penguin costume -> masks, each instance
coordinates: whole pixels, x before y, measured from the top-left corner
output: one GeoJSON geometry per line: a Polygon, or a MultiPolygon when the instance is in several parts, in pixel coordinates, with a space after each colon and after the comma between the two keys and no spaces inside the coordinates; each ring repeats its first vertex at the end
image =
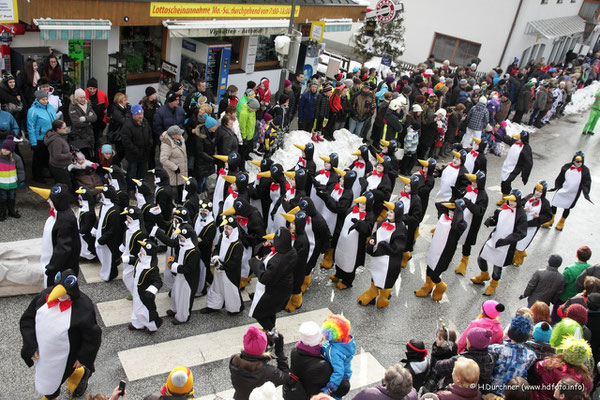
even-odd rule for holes
{"type": "Polygon", "coordinates": [[[101,330],[97,323],[94,305],[87,295],[80,292],[75,272],[70,269],[56,271],[52,284],[34,297],[20,319],[20,329],[23,341],[21,356],[29,368],[33,366],[35,360],[35,387],[37,392],[43,395],[42,400],[50,400],[58,398],[62,384],[67,381],[69,393],[74,397],[82,396],[86,392],[88,379],[94,370],[94,362],[101,343],[101,330]]]}
{"type": "Polygon", "coordinates": [[[133,265],[133,289],[132,293],[133,307],[131,318],[131,322],[128,326],[128,330],[145,330],[150,334],[155,333],[162,324],[162,318],[159,317],[156,307],[155,300],[157,292],[162,286],[157,258],[158,244],[149,240],[136,240],[138,252],[135,256],[136,260],[133,265]]]}
{"type": "Polygon", "coordinates": [[[441,278],[441,274],[447,270],[456,250],[460,237],[467,228],[467,224],[464,220],[463,215],[463,210],[465,207],[465,203],[461,198],[454,203],[441,203],[446,210],[439,218],[432,240],[427,253],[427,260],[426,280],[424,286],[414,292],[417,297],[428,297],[433,290],[432,299],[439,302],[447,288],[446,284],[441,278]]]}
{"type": "Polygon", "coordinates": [[[40,262],[40,266],[45,269],[46,279],[44,283],[46,288],[54,284],[54,275],[58,272],[70,269],[77,276],[79,273],[79,257],[81,250],[81,242],[76,218],[72,210],[69,205],[69,200],[70,196],[68,187],[63,184],[58,184],[50,189],[44,189],[30,186],[30,189],[49,202],[50,208],[50,214],[44,226],[40,262]]]}
{"type": "Polygon", "coordinates": [[[293,274],[297,259],[296,251],[292,246],[292,235],[286,227],[280,227],[277,232],[265,236],[266,242],[262,245],[257,256],[251,259],[250,266],[258,281],[249,314],[253,318],[268,332],[273,330],[276,324],[276,314],[284,309],[291,297],[294,279],[293,274]],[[273,246],[269,247],[272,241],[273,246]]]}
{"type": "MultiPolygon", "coordinates": [[[[375,217],[372,211],[374,200],[374,195],[368,190],[364,195],[354,200],[356,205],[349,209],[344,219],[343,224],[338,234],[337,243],[335,247],[335,273],[329,276],[329,279],[335,283],[337,289],[342,290],[352,286],[355,276],[356,269],[360,266],[365,265],[366,243],[367,239],[371,234],[375,221],[375,217]]],[[[350,173],[354,173],[354,171],[347,171],[346,176],[350,173]]]]}
{"type": "Polygon", "coordinates": [[[489,202],[489,198],[485,189],[486,176],[484,172],[479,171],[475,174],[467,174],[465,175],[471,182],[462,198],[466,207],[463,211],[463,218],[467,225],[464,233],[460,237],[459,242],[462,246],[462,257],[457,268],[455,269],[455,273],[465,276],[471,252],[472,246],[476,243],[479,231],[489,202]]]}
{"type": "Polygon", "coordinates": [[[107,173],[105,174],[106,182],[115,189],[117,195],[117,199],[116,203],[122,209],[129,205],[129,197],[127,191],[126,177],[124,171],[118,166],[115,165],[110,167],[102,167],[107,173]]]}
{"type": "Polygon", "coordinates": [[[212,209],[212,203],[204,201],[200,203],[200,209],[194,225],[194,229],[198,238],[198,249],[200,253],[200,276],[198,288],[196,293],[196,297],[206,295],[207,291],[207,284],[213,282],[213,277],[210,268],[210,262],[213,245],[217,230],[215,222],[213,218],[212,209]]]}
{"type": "Polygon", "coordinates": [[[203,308],[200,312],[204,314],[216,312],[225,307],[229,315],[235,315],[242,311],[244,308],[240,292],[240,278],[242,266],[243,246],[239,239],[239,227],[236,218],[230,215],[223,217],[222,222],[223,232],[216,247],[210,264],[214,267],[214,273],[213,282],[208,291],[206,301],[207,307],[203,308]]]}
{"type": "Polygon", "coordinates": [[[284,214],[283,216],[289,224],[289,228],[292,235],[292,244],[297,256],[293,271],[293,278],[292,295],[285,308],[285,311],[292,312],[300,308],[303,302],[302,294],[302,285],[304,281],[306,266],[309,256],[310,244],[305,230],[307,219],[307,214],[303,211],[299,211],[294,214],[284,214]]]}
{"type": "Polygon", "coordinates": [[[294,146],[302,151],[302,153],[300,157],[293,170],[304,169],[307,171],[310,178],[306,182],[306,186],[304,190],[307,194],[311,194],[312,184],[313,184],[312,180],[316,175],[316,164],[314,160],[314,144],[310,142],[304,145],[294,144],[294,146]]]}
{"type": "Polygon", "coordinates": [[[310,197],[306,196],[300,200],[299,206],[289,212],[292,213],[302,210],[307,214],[307,221],[305,229],[310,245],[309,256],[309,260],[306,265],[305,278],[302,288],[302,292],[304,293],[312,281],[310,275],[320,255],[327,252],[331,247],[331,235],[326,222],[322,215],[318,212],[310,197]]]}
{"type": "Polygon", "coordinates": [[[330,193],[339,180],[339,176],[334,172],[333,168],[337,168],[340,159],[336,153],[333,153],[328,156],[318,156],[324,163],[324,167],[315,176],[313,182],[313,186],[310,193],[310,196],[317,210],[322,214],[326,221],[331,233],[334,230],[336,221],[336,216],[327,210],[324,200],[316,194],[319,192],[326,193],[330,193]]]}
{"type": "Polygon", "coordinates": [[[173,318],[172,323],[175,325],[184,324],[189,320],[196,292],[198,287],[200,274],[200,256],[196,245],[197,238],[192,226],[188,223],[184,223],[179,226],[174,233],[177,237],[180,247],[176,258],[168,267],[171,273],[175,275],[173,286],[171,292],[171,309],[166,313],[173,318]]]}
{"type": "Polygon", "coordinates": [[[254,207],[245,199],[241,197],[234,201],[233,206],[222,213],[223,216],[236,215],[239,239],[243,247],[243,255],[241,261],[241,267],[240,290],[247,286],[251,279],[249,261],[252,257],[254,248],[258,245],[263,242],[263,237],[266,233],[266,228],[258,210],[254,207]]]}
{"type": "MultiPolygon", "coordinates": [[[[311,179],[307,170],[303,169],[299,169],[295,171],[283,171],[284,175],[290,180],[290,184],[292,188],[287,192],[284,201],[288,204],[284,209],[289,209],[293,208],[297,206],[301,198],[307,196],[307,192],[305,190],[306,184],[307,186],[307,181],[311,179]]],[[[280,201],[282,201],[280,197],[280,201]]]]}
{"type": "MultiPolygon", "coordinates": [[[[218,176],[231,175],[233,176],[236,172],[243,170],[242,165],[243,161],[241,156],[237,152],[233,152],[228,155],[214,155],[213,157],[224,163],[224,167],[220,168],[218,172],[218,176]]],[[[227,196],[229,184],[226,180],[220,179],[217,178],[212,200],[213,206],[213,217],[216,221],[223,208],[223,202],[227,196]]]]}
{"type": "Polygon", "coordinates": [[[433,158],[429,158],[428,160],[418,160],[419,164],[423,167],[415,174],[419,177],[420,186],[419,184],[418,193],[421,203],[422,216],[424,216],[428,207],[429,202],[430,194],[435,184],[437,161],[433,158]]]}
{"type": "Polygon", "coordinates": [[[486,142],[483,142],[482,139],[474,137],[473,140],[473,145],[472,149],[468,152],[466,156],[464,165],[468,173],[472,174],[478,171],[483,171],[481,172],[487,173],[487,159],[485,155],[486,142]]]}
{"type": "Polygon", "coordinates": [[[371,278],[371,287],[357,298],[360,305],[365,306],[375,303],[375,298],[377,298],[377,308],[383,308],[388,306],[391,295],[391,290],[400,274],[401,268],[402,255],[406,246],[407,236],[407,232],[406,227],[403,222],[403,203],[400,201],[393,203],[386,201],[384,204],[387,210],[387,215],[385,221],[380,222],[374,236],[371,236],[367,243],[366,253],[371,256],[370,264],[371,278]]]}
{"type": "Polygon", "coordinates": [[[101,268],[99,273],[100,277],[103,281],[110,281],[117,277],[118,273],[118,266],[121,262],[121,254],[120,247],[122,243],[123,237],[120,209],[117,203],[117,194],[114,188],[108,184],[101,187],[96,187],[101,191],[100,195],[101,207],[97,226],[93,231],[96,238],[96,253],[101,264],[101,268]]]}
{"type": "Polygon", "coordinates": [[[146,239],[146,234],[140,210],[136,207],[128,206],[120,214],[125,217],[126,231],[125,229],[124,240],[119,249],[122,254],[121,258],[123,265],[123,282],[129,292],[133,295],[134,289],[134,268],[140,248],[139,242],[146,239]]]}
{"type": "Polygon", "coordinates": [[[557,230],[562,231],[564,227],[565,221],[569,214],[571,209],[575,206],[582,192],[585,199],[592,202],[589,196],[591,188],[591,175],[588,167],[584,165],[585,157],[583,151],[579,151],[575,153],[571,163],[564,164],[555,182],[554,188],[549,191],[556,191],[551,203],[552,209],[552,216],[551,220],[541,226],[548,228],[552,226],[558,208],[562,208],[563,212],[562,216],[555,228],[557,230]]]}
{"type": "Polygon", "coordinates": [[[401,265],[404,269],[408,262],[412,257],[411,253],[414,249],[414,245],[419,234],[418,229],[420,223],[423,218],[421,206],[421,200],[418,194],[418,189],[420,185],[420,178],[416,175],[409,178],[401,176],[398,176],[404,185],[404,189],[400,192],[400,196],[397,200],[403,202],[403,221],[407,229],[407,234],[406,247],[403,256],[401,265]]]}
{"type": "Polygon", "coordinates": [[[220,178],[224,179],[227,183],[227,193],[223,202],[220,206],[221,208],[221,213],[229,209],[233,206],[235,200],[241,198],[250,201],[248,190],[249,178],[248,173],[239,171],[232,175],[221,175],[220,178]]]}
{"type": "Polygon", "coordinates": [[[375,198],[374,206],[373,210],[376,217],[381,218],[385,212],[384,201],[389,200],[392,189],[392,184],[388,173],[389,169],[390,158],[388,156],[382,157],[378,154],[376,154],[377,164],[374,170],[363,178],[359,178],[362,194],[366,191],[370,191],[374,194],[375,198]]]}
{"type": "Polygon", "coordinates": [[[344,220],[352,205],[353,197],[353,185],[356,179],[356,171],[343,171],[334,167],[334,171],[339,177],[339,182],[329,191],[323,191],[317,188],[317,194],[324,203],[325,208],[322,214],[331,232],[333,233],[332,238],[331,247],[324,257],[320,265],[321,268],[329,269],[333,266],[335,250],[344,220]]]}
{"type": "Polygon", "coordinates": [[[389,141],[381,139],[380,141],[382,148],[380,155],[382,157],[386,156],[390,157],[390,163],[389,174],[392,185],[392,191],[395,186],[396,177],[398,176],[399,172],[399,162],[395,154],[398,148],[396,140],[391,140],[389,141]]]}
{"type": "Polygon", "coordinates": [[[459,152],[453,151],[453,159],[449,164],[441,169],[441,172],[437,171],[440,177],[440,187],[435,199],[436,207],[438,211],[438,219],[445,211],[445,210],[441,203],[450,202],[458,197],[458,193],[464,192],[469,183],[468,178],[464,175],[468,172],[464,166],[464,162],[467,154],[463,149],[459,152]]]}
{"type": "Polygon", "coordinates": [[[275,226],[279,227],[285,225],[285,221],[277,212],[283,202],[279,201],[280,197],[284,199],[287,192],[291,189],[291,185],[287,182],[282,165],[277,163],[272,165],[269,171],[262,172],[258,174],[261,178],[271,178],[273,181],[270,186],[269,194],[271,201],[269,210],[267,216],[267,230],[275,226]]]}
{"type": "Polygon", "coordinates": [[[140,209],[146,232],[150,232],[155,225],[157,216],[162,214],[155,209],[154,198],[152,191],[148,183],[142,180],[132,179],[135,184],[135,189],[136,205],[138,209],[140,209]]]}
{"type": "Polygon", "coordinates": [[[161,168],[156,168],[148,171],[154,175],[155,192],[154,190],[155,204],[159,207],[159,211],[163,221],[170,221],[172,217],[174,198],[170,183],[169,177],[166,171],[161,168]]]}
{"type": "Polygon", "coordinates": [[[77,220],[81,244],[80,258],[90,261],[98,260],[95,253],[95,239],[91,234],[92,229],[96,226],[97,220],[95,210],[95,198],[87,189],[80,187],[75,192],[78,196],[78,203],[79,207],[77,213],[77,220]]]}
{"type": "Polygon", "coordinates": [[[199,207],[198,184],[195,178],[182,176],[184,183],[182,193],[181,204],[188,210],[190,221],[195,221],[199,211],[199,207]]]}
{"type": "MultiPolygon", "coordinates": [[[[273,182],[272,178],[262,178],[259,174],[249,188],[249,192],[251,200],[251,204],[256,207],[260,211],[266,227],[267,223],[267,218],[271,204],[270,187],[273,182]]],[[[260,172],[265,172],[270,171],[270,167],[273,165],[273,161],[268,158],[264,158],[261,160],[250,160],[250,163],[260,168],[260,172]]]]}
{"type": "Polygon", "coordinates": [[[529,143],[529,133],[526,131],[522,131],[521,134],[517,134],[512,137],[496,132],[495,137],[508,144],[510,148],[503,164],[501,171],[501,184],[502,198],[498,201],[497,205],[501,205],[505,202],[504,198],[510,194],[512,189],[511,184],[520,173],[523,184],[527,184],[533,165],[532,149],[529,143]]]}
{"type": "Polygon", "coordinates": [[[485,281],[491,280],[488,270],[490,264],[493,266],[492,281],[483,294],[487,296],[491,295],[495,292],[502,274],[502,268],[512,263],[517,242],[526,237],[527,233],[527,217],[525,212],[522,207],[521,200],[522,195],[520,190],[513,190],[511,194],[503,199],[507,203],[495,211],[493,216],[489,217],[484,223],[487,226],[495,226],[484,246],[482,247],[478,259],[479,266],[481,273],[477,276],[470,279],[475,284],[483,285],[485,281]]]}
{"type": "Polygon", "coordinates": [[[373,166],[369,160],[369,148],[365,145],[361,145],[358,150],[352,153],[352,155],[357,156],[357,159],[352,162],[347,168],[356,172],[357,178],[353,186],[353,198],[357,198],[361,195],[362,191],[361,186],[360,179],[371,173],[373,170],[373,166]]]}
{"type": "Polygon", "coordinates": [[[526,250],[530,245],[541,226],[551,220],[552,214],[550,203],[546,198],[548,186],[547,182],[543,181],[539,181],[536,185],[532,193],[525,197],[523,201],[523,207],[527,217],[527,235],[517,243],[512,262],[515,267],[522,265],[527,254],[526,250]]]}

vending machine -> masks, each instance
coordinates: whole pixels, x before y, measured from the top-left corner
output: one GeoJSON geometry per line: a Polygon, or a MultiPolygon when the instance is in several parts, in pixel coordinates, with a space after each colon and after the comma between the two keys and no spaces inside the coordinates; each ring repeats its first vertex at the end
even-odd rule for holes
{"type": "Polygon", "coordinates": [[[228,77],[231,55],[231,44],[215,39],[208,38],[204,39],[191,39],[187,38],[182,40],[181,76],[181,80],[184,87],[184,96],[195,91],[195,81],[199,78],[204,78],[206,85],[208,91],[212,92],[217,104],[225,93],[227,88],[228,77]]]}
{"type": "Polygon", "coordinates": [[[297,65],[297,71],[302,70],[304,75],[304,80],[302,83],[304,87],[310,78],[317,72],[320,51],[321,49],[320,45],[307,41],[301,42],[297,65]]]}

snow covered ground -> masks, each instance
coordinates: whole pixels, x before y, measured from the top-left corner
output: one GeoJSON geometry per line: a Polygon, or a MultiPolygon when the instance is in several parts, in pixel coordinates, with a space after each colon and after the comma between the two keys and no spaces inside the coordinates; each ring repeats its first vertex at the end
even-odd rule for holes
{"type": "Polygon", "coordinates": [[[587,87],[576,91],[573,95],[570,103],[566,106],[565,111],[566,115],[579,113],[586,112],[590,108],[593,103],[595,99],[595,95],[600,89],[600,81],[595,81],[587,87]]]}

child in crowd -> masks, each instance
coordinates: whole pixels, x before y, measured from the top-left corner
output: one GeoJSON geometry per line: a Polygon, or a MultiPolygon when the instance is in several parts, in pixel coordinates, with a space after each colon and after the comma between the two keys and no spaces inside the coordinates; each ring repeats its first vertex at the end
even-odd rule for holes
{"type": "Polygon", "coordinates": [[[100,194],[100,190],[95,188],[103,185],[99,176],[96,172],[98,165],[86,159],[84,154],[78,151],[75,155],[75,160],[66,168],[70,173],[72,178],[75,182],[74,187],[82,187],[86,189],[94,195],[100,194]]]}
{"type": "Polygon", "coordinates": [[[259,152],[264,153],[266,149],[265,148],[266,133],[269,126],[273,118],[270,113],[266,112],[263,116],[258,125],[258,134],[257,141],[259,146],[258,149],[259,152]]]}
{"type": "Polygon", "coordinates": [[[325,341],[322,345],[322,352],[333,368],[333,372],[330,377],[328,382],[325,387],[321,389],[321,392],[335,396],[341,391],[350,385],[349,381],[352,375],[351,362],[356,349],[356,345],[350,332],[351,328],[350,321],[340,315],[332,314],[327,317],[324,321],[321,328],[325,341]]]}
{"type": "Polygon", "coordinates": [[[437,159],[439,157],[443,146],[447,128],[447,113],[445,109],[441,108],[436,111],[435,115],[436,131],[435,141],[433,145],[432,154],[433,158],[437,159]]]}
{"type": "Polygon", "coordinates": [[[278,145],[277,140],[278,142],[279,133],[281,130],[282,119],[279,115],[270,121],[266,128],[264,138],[264,144],[265,150],[269,156],[273,154],[277,148],[278,145]]]}
{"type": "Polygon", "coordinates": [[[406,346],[406,358],[401,360],[405,368],[409,370],[413,379],[413,387],[418,391],[425,383],[429,373],[429,363],[427,357],[428,352],[424,344],[421,340],[411,339],[406,346]]]}
{"type": "Polygon", "coordinates": [[[503,330],[498,318],[505,308],[502,304],[492,300],[488,300],[483,303],[482,307],[482,311],[477,319],[471,322],[467,328],[461,335],[457,342],[458,348],[458,352],[461,353],[465,351],[467,346],[466,342],[468,333],[473,327],[478,327],[490,330],[492,332],[492,336],[490,340],[490,344],[497,344],[502,343],[502,339],[504,335],[503,330]]]}
{"type": "Polygon", "coordinates": [[[458,347],[456,343],[457,335],[454,330],[444,327],[437,329],[436,338],[432,346],[430,361],[430,367],[434,368],[437,361],[448,359],[456,355],[458,347]]]}
{"type": "Polygon", "coordinates": [[[0,170],[3,178],[0,182],[0,221],[5,221],[7,216],[15,218],[21,218],[19,212],[15,209],[16,195],[16,189],[23,186],[25,179],[25,170],[23,162],[20,156],[15,153],[16,144],[12,135],[9,135],[2,143],[0,153],[0,170]]]}
{"type": "Polygon", "coordinates": [[[448,386],[445,390],[437,392],[437,395],[440,400],[445,400],[464,399],[468,398],[470,399],[481,398],[481,394],[478,389],[477,384],[479,380],[480,370],[479,366],[474,360],[463,357],[459,357],[455,363],[452,375],[453,383],[448,386]]]}
{"type": "MultiPolygon", "coordinates": [[[[98,158],[100,167],[112,167],[116,153],[111,144],[108,143],[101,146],[99,150],[99,154],[98,158]]],[[[99,173],[103,176],[103,171],[99,173]]]]}

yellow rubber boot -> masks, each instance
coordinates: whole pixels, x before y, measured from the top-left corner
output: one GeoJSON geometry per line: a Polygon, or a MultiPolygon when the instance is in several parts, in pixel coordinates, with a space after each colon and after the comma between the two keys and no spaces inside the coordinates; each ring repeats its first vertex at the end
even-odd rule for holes
{"type": "Polygon", "coordinates": [[[469,260],[469,256],[462,256],[461,260],[458,266],[455,270],[455,273],[464,276],[466,275],[466,271],[468,264],[469,260]]]}
{"type": "Polygon", "coordinates": [[[251,277],[243,278],[244,277],[240,278],[240,283],[239,287],[240,289],[244,289],[249,283],[251,281],[251,277]]]}
{"type": "Polygon", "coordinates": [[[339,290],[343,290],[348,288],[348,286],[341,281],[338,281],[335,286],[339,290]]]}
{"type": "Polygon", "coordinates": [[[496,280],[492,280],[486,290],[483,294],[483,295],[488,296],[490,296],[494,294],[498,285],[499,281],[496,280]]]}
{"type": "Polygon", "coordinates": [[[447,289],[447,285],[442,281],[439,281],[441,282],[435,285],[435,289],[433,290],[432,299],[435,301],[441,301],[443,295],[447,289]]]}
{"type": "Polygon", "coordinates": [[[518,267],[522,265],[524,260],[524,251],[515,250],[513,258],[513,265],[516,267],[518,267]]]}
{"type": "Polygon", "coordinates": [[[301,292],[304,293],[310,285],[312,281],[310,275],[306,275],[304,279],[304,281],[301,287],[301,292]]]}
{"type": "Polygon", "coordinates": [[[379,289],[375,286],[373,282],[371,282],[371,285],[369,289],[359,296],[358,301],[360,305],[365,306],[369,304],[374,301],[377,296],[379,292],[379,289]]]}
{"type": "Polygon", "coordinates": [[[419,289],[414,292],[417,297],[428,297],[433,289],[434,288],[434,284],[430,277],[426,275],[426,280],[424,285],[419,289]]]}
{"type": "Polygon", "coordinates": [[[335,275],[335,274],[331,274],[329,277],[329,278],[332,282],[336,283],[341,279],[339,278],[335,275]]]}
{"type": "Polygon", "coordinates": [[[414,240],[415,242],[420,235],[420,231],[418,225],[415,231],[414,238],[414,240]]]}
{"type": "Polygon", "coordinates": [[[550,228],[552,226],[554,222],[555,214],[553,214],[551,220],[541,225],[542,228],[550,228]]]}
{"type": "Polygon", "coordinates": [[[330,249],[330,250],[326,252],[322,261],[320,265],[321,268],[329,269],[332,267],[333,263],[333,259],[334,249],[330,249]]]}
{"type": "Polygon", "coordinates": [[[403,253],[403,255],[401,263],[401,267],[404,268],[406,267],[408,262],[411,258],[411,252],[407,251],[403,253]]]}
{"type": "Polygon", "coordinates": [[[388,306],[389,304],[389,300],[391,296],[391,289],[383,289],[379,290],[379,296],[378,296],[376,304],[378,309],[384,308],[388,306]]]}
{"type": "Polygon", "coordinates": [[[481,271],[479,275],[470,279],[472,283],[477,284],[483,285],[485,281],[486,281],[490,280],[490,276],[488,271],[481,271]]]}
{"type": "Polygon", "coordinates": [[[303,300],[301,292],[300,294],[293,294],[285,308],[286,311],[291,312],[292,312],[298,309],[302,306],[303,300]]]}
{"type": "Polygon", "coordinates": [[[86,372],[86,368],[82,366],[74,370],[72,374],[67,378],[68,389],[72,397],[78,397],[84,394],[84,393],[87,388],[87,379],[89,376],[89,369],[87,374],[86,372]]]}
{"type": "Polygon", "coordinates": [[[561,231],[563,230],[565,223],[565,218],[561,218],[557,224],[555,228],[556,230],[561,231]]]}

